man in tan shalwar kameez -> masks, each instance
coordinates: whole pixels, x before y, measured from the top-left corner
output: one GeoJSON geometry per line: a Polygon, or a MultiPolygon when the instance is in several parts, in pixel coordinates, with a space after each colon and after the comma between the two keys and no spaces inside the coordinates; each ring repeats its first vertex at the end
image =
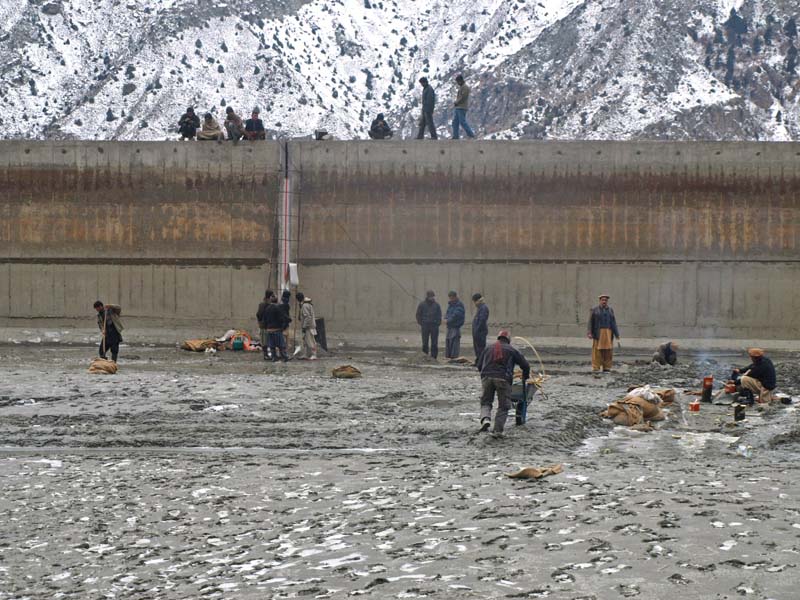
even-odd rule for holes
{"type": "Polygon", "coordinates": [[[603,371],[611,371],[613,358],[613,344],[614,338],[620,338],[613,309],[608,306],[609,294],[600,294],[599,299],[599,305],[591,309],[587,332],[587,337],[592,340],[592,370],[596,373],[603,371]]]}

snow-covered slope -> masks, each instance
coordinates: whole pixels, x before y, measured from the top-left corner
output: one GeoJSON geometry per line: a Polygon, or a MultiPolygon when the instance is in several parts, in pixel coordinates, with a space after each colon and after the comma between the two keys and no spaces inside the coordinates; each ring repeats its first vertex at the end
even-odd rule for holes
{"type": "Polygon", "coordinates": [[[181,0],[65,0],[42,3],[24,0],[0,0],[0,130],[4,137],[131,139],[175,139],[175,122],[188,104],[220,116],[229,105],[245,116],[256,104],[273,134],[299,137],[321,127],[342,138],[363,137],[375,113],[386,112],[391,124],[407,136],[414,131],[420,93],[417,78],[427,75],[438,92],[437,119],[444,133],[451,114],[453,76],[462,72],[474,89],[469,119],[482,137],[737,139],[798,139],[800,99],[796,0],[465,0],[433,1],[399,0],[238,0],[204,3],[181,0]]]}

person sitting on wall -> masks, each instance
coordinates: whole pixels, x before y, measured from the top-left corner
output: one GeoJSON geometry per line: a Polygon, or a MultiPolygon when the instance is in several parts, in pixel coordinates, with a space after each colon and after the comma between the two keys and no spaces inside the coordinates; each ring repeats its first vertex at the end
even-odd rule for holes
{"type": "Polygon", "coordinates": [[[370,138],[373,139],[379,140],[392,138],[393,134],[384,117],[384,113],[380,113],[375,120],[372,121],[371,127],[368,133],[370,138]]]}
{"type": "Polygon", "coordinates": [[[228,106],[226,109],[226,117],[224,124],[229,140],[238,141],[244,136],[245,128],[242,119],[237,115],[232,107],[228,106]]]}
{"type": "Polygon", "coordinates": [[[662,365],[669,365],[674,366],[677,361],[677,351],[679,347],[677,343],[671,341],[660,345],[657,351],[652,358],[652,362],[656,362],[662,365]]]}
{"type": "Polygon", "coordinates": [[[193,107],[189,106],[181,117],[178,124],[179,128],[178,132],[181,134],[181,140],[187,139],[191,140],[195,138],[197,130],[201,126],[199,117],[194,111],[193,107]]]}
{"type": "Polygon", "coordinates": [[[247,140],[266,140],[266,133],[263,122],[259,116],[260,112],[258,107],[256,107],[252,110],[251,117],[245,121],[245,128],[244,135],[247,140]]]}
{"type": "Polygon", "coordinates": [[[224,135],[219,124],[213,117],[211,113],[205,113],[200,133],[196,134],[199,141],[214,140],[224,140],[224,135]]]}
{"type": "Polygon", "coordinates": [[[774,365],[770,359],[764,355],[764,350],[759,348],[749,348],[748,353],[752,363],[743,369],[733,369],[732,377],[735,381],[738,377],[737,389],[740,393],[751,398],[756,394],[759,403],[767,403],[772,401],[774,391],[776,387],[776,373],[774,365]]]}

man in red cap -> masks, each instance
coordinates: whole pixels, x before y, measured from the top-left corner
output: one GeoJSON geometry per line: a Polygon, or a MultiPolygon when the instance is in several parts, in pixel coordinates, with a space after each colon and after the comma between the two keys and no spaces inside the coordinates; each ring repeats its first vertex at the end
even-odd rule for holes
{"type": "Polygon", "coordinates": [[[733,369],[734,375],[742,374],[739,383],[739,391],[748,396],[748,392],[756,397],[759,403],[770,403],[773,399],[773,394],[776,387],[776,373],[774,365],[761,348],[751,348],[747,351],[752,363],[743,369],[733,369]]]}
{"type": "Polygon", "coordinates": [[[518,365],[522,370],[523,381],[527,381],[530,375],[530,365],[521,353],[510,345],[510,333],[506,330],[501,330],[498,335],[496,343],[486,348],[478,360],[478,366],[482,382],[483,391],[480,402],[480,419],[481,423],[480,432],[485,432],[489,430],[491,422],[491,415],[495,392],[497,392],[498,408],[494,422],[493,434],[497,436],[502,435],[511,403],[509,396],[513,378],[514,365],[518,365]]]}
{"type": "Polygon", "coordinates": [[[600,294],[598,306],[591,309],[587,332],[587,337],[592,340],[592,369],[595,374],[601,371],[611,371],[613,356],[613,340],[620,337],[613,309],[608,304],[609,294],[600,294]]]}

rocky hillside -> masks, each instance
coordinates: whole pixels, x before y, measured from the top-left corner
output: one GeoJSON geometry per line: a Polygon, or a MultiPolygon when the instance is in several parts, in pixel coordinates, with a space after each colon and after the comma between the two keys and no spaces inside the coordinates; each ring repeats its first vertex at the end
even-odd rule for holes
{"type": "Polygon", "coordinates": [[[220,116],[228,105],[245,114],[256,104],[273,135],[301,136],[323,127],[342,139],[364,137],[370,121],[380,111],[407,137],[413,131],[419,103],[418,77],[426,74],[438,92],[437,119],[444,134],[451,116],[452,78],[462,72],[474,88],[469,117],[480,136],[492,138],[735,139],[787,140],[800,138],[800,64],[796,0],[432,0],[239,0],[199,3],[182,0],[0,0],[0,130],[5,138],[175,139],[175,122],[188,104],[220,116]]]}

